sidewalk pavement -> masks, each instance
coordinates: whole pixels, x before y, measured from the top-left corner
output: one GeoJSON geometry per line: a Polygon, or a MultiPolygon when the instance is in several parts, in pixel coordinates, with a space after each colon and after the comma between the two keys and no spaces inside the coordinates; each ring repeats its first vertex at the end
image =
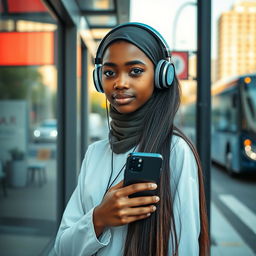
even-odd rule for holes
{"type": "Polygon", "coordinates": [[[211,205],[211,235],[212,241],[211,252],[211,256],[255,256],[254,252],[248,247],[241,237],[215,205],[213,202],[211,205]]]}

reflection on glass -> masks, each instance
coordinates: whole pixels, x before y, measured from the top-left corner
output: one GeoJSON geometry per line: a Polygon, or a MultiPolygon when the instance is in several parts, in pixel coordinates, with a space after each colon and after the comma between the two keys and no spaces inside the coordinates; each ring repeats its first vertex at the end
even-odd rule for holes
{"type": "Polygon", "coordinates": [[[91,15],[87,17],[87,18],[89,22],[90,26],[113,26],[117,25],[117,23],[116,16],[112,15],[100,15],[102,16],[95,15],[91,15]]]}
{"type": "Polygon", "coordinates": [[[13,12],[8,21],[0,21],[0,53],[1,57],[0,64],[0,175],[1,182],[0,199],[1,210],[0,215],[0,255],[40,255],[54,235],[56,228],[56,207],[57,203],[56,184],[57,179],[56,158],[57,118],[56,114],[57,72],[54,56],[54,43],[56,39],[56,26],[53,19],[40,1],[35,1],[39,10],[33,10],[33,5],[18,5],[18,1],[10,1],[12,7],[4,11],[7,18],[9,9],[13,12]],[[44,16],[38,13],[44,12],[44,16]]]}
{"type": "Polygon", "coordinates": [[[114,0],[89,0],[85,1],[83,0],[79,0],[77,1],[81,9],[88,10],[113,10],[114,8],[114,0]]]}

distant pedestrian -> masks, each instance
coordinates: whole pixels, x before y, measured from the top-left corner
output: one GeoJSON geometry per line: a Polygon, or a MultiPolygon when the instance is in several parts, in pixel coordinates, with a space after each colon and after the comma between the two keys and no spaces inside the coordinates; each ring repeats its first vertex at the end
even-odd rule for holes
{"type": "Polygon", "coordinates": [[[104,37],[98,49],[95,61],[94,82],[97,90],[105,93],[107,99],[110,104],[110,114],[111,120],[109,138],[96,142],[89,146],[82,165],[77,186],[65,210],[55,242],[55,250],[58,255],[76,256],[80,255],[115,256],[157,256],[176,255],[183,256],[208,255],[208,236],[204,189],[202,172],[198,156],[193,146],[183,133],[174,126],[174,118],[180,103],[180,88],[171,59],[171,54],[167,44],[160,34],[152,28],[144,24],[138,23],[126,23],[115,28],[104,37]],[[163,157],[163,168],[160,181],[156,189],[156,184],[146,183],[140,183],[123,187],[124,168],[128,154],[135,151],[160,153],[163,157]],[[157,196],[153,196],[130,198],[133,193],[147,190],[157,190],[157,196]]]}

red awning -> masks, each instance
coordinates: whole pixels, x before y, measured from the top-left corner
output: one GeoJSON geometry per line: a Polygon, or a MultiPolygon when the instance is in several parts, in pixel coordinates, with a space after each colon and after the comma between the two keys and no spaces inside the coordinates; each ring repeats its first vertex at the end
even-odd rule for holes
{"type": "Polygon", "coordinates": [[[41,0],[9,0],[7,1],[8,5],[8,13],[22,13],[39,12],[46,12],[48,11],[44,5],[41,0]]]}
{"type": "Polygon", "coordinates": [[[4,32],[0,34],[0,42],[1,40],[0,49],[0,66],[16,66],[39,65],[50,65],[54,64],[54,32],[4,32]]]}

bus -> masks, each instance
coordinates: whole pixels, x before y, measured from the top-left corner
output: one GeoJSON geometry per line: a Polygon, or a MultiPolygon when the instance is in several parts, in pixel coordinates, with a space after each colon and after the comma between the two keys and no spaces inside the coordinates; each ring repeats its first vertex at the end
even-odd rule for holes
{"type": "MultiPolygon", "coordinates": [[[[228,79],[219,81],[212,85],[211,96],[212,94],[211,125],[211,153],[213,161],[225,167],[230,175],[237,173],[248,172],[256,172],[256,74],[250,74],[246,75],[238,76],[228,79]]],[[[186,134],[195,142],[195,131],[196,99],[195,95],[191,95],[189,102],[181,106],[180,110],[178,123],[183,129],[186,134]]]]}
{"type": "Polygon", "coordinates": [[[229,174],[254,171],[256,174],[256,74],[250,74],[234,77],[230,79],[218,82],[212,86],[212,142],[211,140],[212,146],[212,160],[225,166],[229,174]]]}

